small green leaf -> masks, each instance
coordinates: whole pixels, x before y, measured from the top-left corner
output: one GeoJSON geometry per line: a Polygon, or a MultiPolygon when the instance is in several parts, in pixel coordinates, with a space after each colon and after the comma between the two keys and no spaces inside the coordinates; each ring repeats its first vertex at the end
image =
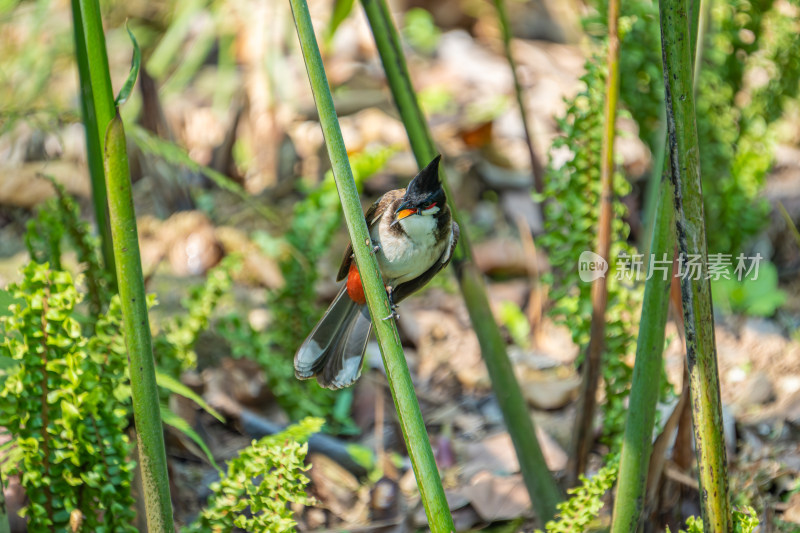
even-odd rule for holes
{"type": "Polygon", "coordinates": [[[433,17],[430,12],[422,8],[413,8],[406,11],[404,23],[403,33],[410,45],[415,49],[425,54],[431,54],[435,51],[441,36],[441,31],[436,27],[433,17]]]}
{"type": "Polygon", "coordinates": [[[62,400],[61,405],[62,410],[64,414],[77,419],[82,419],[81,414],[78,408],[72,403],[66,400],[62,400]]]}
{"type": "Polygon", "coordinates": [[[374,452],[368,447],[358,444],[352,443],[347,445],[347,452],[354,461],[365,468],[366,470],[370,471],[376,467],[374,452]]]}
{"type": "Polygon", "coordinates": [[[218,470],[221,471],[214,458],[210,450],[202,439],[192,428],[188,422],[173,412],[166,405],[161,405],[160,410],[163,423],[176,429],[188,437],[200,447],[213,467],[218,470]]]}
{"type": "Polygon", "coordinates": [[[125,103],[129,97],[138,76],[141,62],[141,51],[135,36],[126,23],[126,29],[129,35],[133,45],[133,53],[131,67],[128,77],[119,92],[115,100],[115,106],[119,107],[125,103]]]}
{"type": "Polygon", "coordinates": [[[326,44],[329,44],[332,40],[336,31],[341,24],[348,16],[351,11],[354,4],[354,0],[334,0],[334,3],[330,20],[328,24],[326,39],[326,44]]]}
{"type": "Polygon", "coordinates": [[[6,290],[0,289],[0,317],[5,316],[10,316],[12,313],[9,307],[13,304],[21,304],[22,300],[14,298],[12,294],[6,290]]]}
{"type": "Polygon", "coordinates": [[[185,385],[171,376],[156,369],[156,382],[161,387],[172,393],[180,395],[193,401],[199,405],[203,409],[221,422],[225,424],[225,419],[219,412],[214,409],[201,397],[185,385]]]}
{"type": "Polygon", "coordinates": [[[778,206],[785,221],[788,227],[791,231],[793,235],[798,246],[800,247],[800,232],[791,217],[782,203],[778,201],[778,206]]]}
{"type": "Polygon", "coordinates": [[[6,355],[0,355],[0,374],[8,372],[15,367],[19,366],[19,363],[13,358],[6,355]]]}
{"type": "Polygon", "coordinates": [[[183,148],[163,139],[134,124],[131,128],[131,137],[138,147],[149,154],[157,156],[174,165],[182,165],[205,176],[212,181],[219,187],[239,197],[249,206],[269,221],[277,222],[281,219],[257,201],[232,179],[209,167],[199,164],[193,160],[183,148]]]}

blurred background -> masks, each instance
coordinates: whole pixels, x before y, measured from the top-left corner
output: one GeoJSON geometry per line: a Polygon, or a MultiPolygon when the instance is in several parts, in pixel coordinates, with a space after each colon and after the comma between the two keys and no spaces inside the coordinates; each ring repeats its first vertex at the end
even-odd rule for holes
{"type": "MultiPolygon", "coordinates": [[[[142,70],[134,92],[121,111],[125,120],[146,287],[159,298],[152,312],[153,331],[198,306],[197,287],[208,287],[207,274],[223,277],[190,360],[175,362],[183,381],[230,418],[227,425],[177,400],[169,406],[192,425],[221,463],[258,436],[241,414],[281,426],[311,414],[327,419],[326,432],[350,459],[310,450],[309,492],[319,503],[295,512],[301,530],[414,530],[426,524],[375,343],[370,343],[364,375],[354,388],[333,393],[293,377],[292,356],[336,291],[335,275],[347,237],[288,2],[240,0],[101,1],[113,86],[117,91],[130,69],[131,47],[126,22],[143,48],[142,70]]],[[[511,46],[528,121],[526,134],[494,4],[490,0],[392,1],[419,100],[428,118],[490,296],[550,468],[557,476],[566,466],[580,383],[580,356],[589,338],[589,285],[577,280],[579,252],[594,249],[605,67],[606,5],[597,1],[508,0],[511,46]]],[[[704,3],[696,112],[710,252],[736,256],[761,257],[757,279],[713,283],[720,371],[734,505],[754,505],[770,527],[793,532],[800,523],[798,428],[800,424],[800,138],[798,5],[795,0],[740,0],[704,3]]],[[[448,270],[400,307],[399,328],[458,530],[530,531],[536,524],[517,462],[454,277],[448,270]]],[[[55,193],[45,174],[63,184],[91,221],[91,198],[69,3],[64,0],[0,1],[0,287],[17,280],[27,259],[26,234],[40,209],[55,193]]],[[[365,207],[386,190],[404,186],[417,171],[360,4],[352,1],[312,0],[309,5],[345,140],[365,207]]],[[[651,213],[663,162],[663,85],[657,3],[623,1],[621,21],[621,97],[616,146],[615,211],[612,252],[647,254],[651,213]]],[[[618,446],[623,425],[644,279],[611,285],[607,357],[590,473],[618,446]]],[[[184,525],[198,513],[216,473],[194,442],[178,431],[167,434],[175,517],[184,525]]],[[[666,447],[661,494],[650,511],[679,525],[698,510],[696,477],[684,459],[692,444],[679,438],[666,447]]],[[[684,356],[679,319],[668,324],[660,427],[673,414],[681,388],[684,356]]],[[[11,509],[25,501],[13,479],[7,493],[11,509]]],[[[78,271],[75,254],[66,250],[64,264],[78,271]]],[[[608,505],[597,522],[607,524],[608,505]]]]}

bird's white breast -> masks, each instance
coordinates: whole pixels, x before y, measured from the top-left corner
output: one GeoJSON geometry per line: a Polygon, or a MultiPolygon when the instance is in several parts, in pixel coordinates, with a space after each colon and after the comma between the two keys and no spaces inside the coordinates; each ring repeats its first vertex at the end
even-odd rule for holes
{"type": "Polygon", "coordinates": [[[372,227],[370,232],[373,242],[380,246],[377,257],[381,272],[387,285],[395,286],[415,278],[419,276],[426,271],[440,258],[445,247],[450,239],[444,238],[441,243],[436,243],[435,234],[437,222],[433,216],[419,215],[413,215],[405,218],[399,222],[406,234],[390,231],[389,227],[392,217],[386,217],[372,227]],[[379,226],[383,226],[383,230],[379,232],[379,226]]]}

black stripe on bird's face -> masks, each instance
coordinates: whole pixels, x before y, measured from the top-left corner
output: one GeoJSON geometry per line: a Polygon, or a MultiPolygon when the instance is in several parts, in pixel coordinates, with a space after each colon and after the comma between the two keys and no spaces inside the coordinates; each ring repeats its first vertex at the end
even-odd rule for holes
{"type": "Polygon", "coordinates": [[[434,215],[442,210],[446,201],[445,195],[439,180],[438,168],[441,157],[440,155],[435,158],[418,174],[411,181],[395,212],[395,219],[392,225],[409,216],[416,215],[434,215]]]}
{"type": "Polygon", "coordinates": [[[446,198],[443,190],[441,187],[421,198],[404,199],[395,210],[395,218],[391,225],[397,224],[401,220],[410,216],[416,215],[431,216],[435,215],[442,211],[446,206],[446,198]]]}

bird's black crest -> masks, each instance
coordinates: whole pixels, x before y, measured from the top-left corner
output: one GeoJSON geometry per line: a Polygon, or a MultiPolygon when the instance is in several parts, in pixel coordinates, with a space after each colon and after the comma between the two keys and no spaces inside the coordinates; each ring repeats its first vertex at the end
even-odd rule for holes
{"type": "Polygon", "coordinates": [[[406,198],[423,198],[440,188],[438,169],[441,155],[437,155],[433,160],[412,179],[407,189],[406,198]]]}

